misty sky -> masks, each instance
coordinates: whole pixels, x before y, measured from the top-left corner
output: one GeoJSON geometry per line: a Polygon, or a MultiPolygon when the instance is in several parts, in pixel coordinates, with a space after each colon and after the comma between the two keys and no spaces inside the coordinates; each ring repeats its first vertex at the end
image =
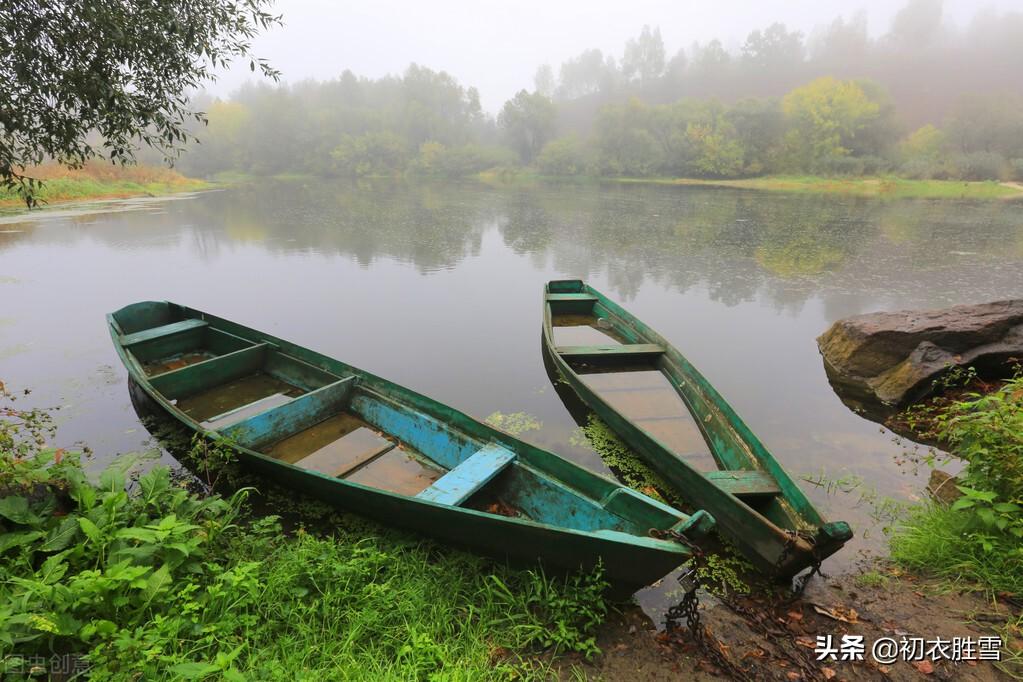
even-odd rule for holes
{"type": "MultiPolygon", "coordinates": [[[[842,15],[849,17],[859,8],[866,10],[871,35],[883,33],[905,0],[631,0],[614,2],[586,0],[435,0],[412,2],[405,0],[373,0],[355,3],[326,0],[278,0],[276,11],[284,15],[285,26],[255,40],[254,52],[282,70],[287,83],[309,78],[331,79],[347,68],[359,75],[373,77],[401,73],[411,61],[450,73],[465,85],[475,85],[480,91],[484,108],[494,113],[519,88],[532,88],[532,77],[538,65],[549,62],[555,67],[584,49],[596,47],[619,58],[626,40],[637,35],[644,24],[659,26],[669,55],[693,42],[720,38],[730,50],[739,46],[751,30],[779,21],[806,34],[842,15]]],[[[944,0],[945,18],[962,26],[981,7],[1023,10],[1023,0],[944,0]]],[[[224,96],[253,76],[245,66],[223,74],[211,91],[224,96]]]]}

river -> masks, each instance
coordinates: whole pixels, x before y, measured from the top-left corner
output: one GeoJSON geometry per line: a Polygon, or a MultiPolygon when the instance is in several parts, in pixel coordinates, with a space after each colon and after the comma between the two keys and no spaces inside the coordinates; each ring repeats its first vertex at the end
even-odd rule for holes
{"type": "Polygon", "coordinates": [[[837,318],[868,311],[937,306],[1023,296],[1023,212],[1020,204],[1006,201],[884,200],[711,188],[601,184],[554,184],[496,188],[474,183],[438,183],[289,181],[187,195],[85,204],[0,215],[0,379],[14,390],[33,389],[19,405],[62,406],[58,414],[61,444],[87,443],[98,453],[96,467],[113,454],[156,447],[130,404],[126,378],[106,331],[104,314],[134,301],[150,299],[180,302],[289,339],[437,398],[482,419],[493,412],[528,412],[543,424],[521,436],[598,471],[608,472],[595,453],[570,442],[577,426],[552,386],[541,357],[541,294],[546,279],[583,277],[668,338],[706,375],[829,517],[850,521],[858,537],[825,566],[839,571],[883,546],[886,500],[902,503],[919,499],[928,473],[902,457],[908,445],[844,407],[828,384],[814,340],[837,318]]]}

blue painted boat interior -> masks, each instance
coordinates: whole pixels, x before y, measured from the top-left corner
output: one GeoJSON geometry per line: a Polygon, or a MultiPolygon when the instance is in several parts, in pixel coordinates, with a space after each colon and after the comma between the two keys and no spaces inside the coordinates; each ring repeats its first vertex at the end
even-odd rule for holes
{"type": "Polygon", "coordinates": [[[170,303],[139,303],[111,315],[112,332],[139,376],[198,429],[215,433],[241,447],[310,472],[436,504],[449,505],[587,531],[618,531],[645,536],[647,530],[630,519],[632,510],[652,502],[628,489],[617,489],[604,500],[595,500],[526,462],[505,446],[470,436],[445,422],[364,385],[360,376],[340,370],[334,373],[286,354],[272,341],[223,329],[187,310],[170,303]]]}

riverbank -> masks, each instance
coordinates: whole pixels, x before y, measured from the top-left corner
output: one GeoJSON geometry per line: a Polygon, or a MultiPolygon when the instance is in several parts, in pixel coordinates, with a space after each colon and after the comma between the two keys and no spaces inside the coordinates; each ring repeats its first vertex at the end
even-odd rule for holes
{"type": "Polygon", "coordinates": [[[915,180],[890,176],[882,177],[835,177],[778,175],[744,179],[727,180],[677,179],[622,179],[621,182],[632,182],[679,185],[715,186],[809,194],[838,194],[861,197],[888,198],[966,199],[1004,199],[1023,196],[1023,187],[1017,184],[988,181],[973,182],[944,180],[915,180]]]}
{"type": "MultiPolygon", "coordinates": [[[[28,175],[41,181],[36,197],[40,204],[54,204],[73,201],[127,198],[141,196],[155,196],[208,189],[215,185],[206,181],[187,177],[171,169],[161,167],[143,166],[122,167],[91,163],[80,169],[68,169],[49,164],[30,170],[28,175]]],[[[0,189],[0,208],[16,208],[24,206],[24,200],[15,192],[0,189]]]]}
{"type": "Polygon", "coordinates": [[[804,175],[776,175],[738,179],[724,179],[570,176],[546,176],[527,171],[510,170],[484,172],[475,177],[489,185],[524,184],[548,181],[592,183],[603,182],[680,186],[723,187],[775,192],[806,194],[828,194],[887,199],[953,199],[1000,200],[1023,198],[1023,187],[1020,183],[988,181],[915,180],[891,176],[877,177],[831,177],[804,175]]]}

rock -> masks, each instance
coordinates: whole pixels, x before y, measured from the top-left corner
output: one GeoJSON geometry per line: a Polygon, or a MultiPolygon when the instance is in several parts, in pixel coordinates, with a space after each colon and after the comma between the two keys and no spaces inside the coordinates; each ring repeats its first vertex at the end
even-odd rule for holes
{"type": "Polygon", "coordinates": [[[817,340],[831,384],[844,401],[897,407],[925,396],[932,391],[933,383],[952,367],[969,366],[1009,376],[1008,361],[1013,358],[1023,359],[1023,298],[975,305],[961,305],[943,309],[922,311],[881,312],[848,317],[835,323],[817,340]]]}
{"type": "Polygon", "coordinates": [[[955,476],[940,470],[935,469],[931,471],[927,487],[928,492],[937,501],[947,506],[953,503],[962,496],[961,491],[957,488],[958,480],[955,476]]]}

